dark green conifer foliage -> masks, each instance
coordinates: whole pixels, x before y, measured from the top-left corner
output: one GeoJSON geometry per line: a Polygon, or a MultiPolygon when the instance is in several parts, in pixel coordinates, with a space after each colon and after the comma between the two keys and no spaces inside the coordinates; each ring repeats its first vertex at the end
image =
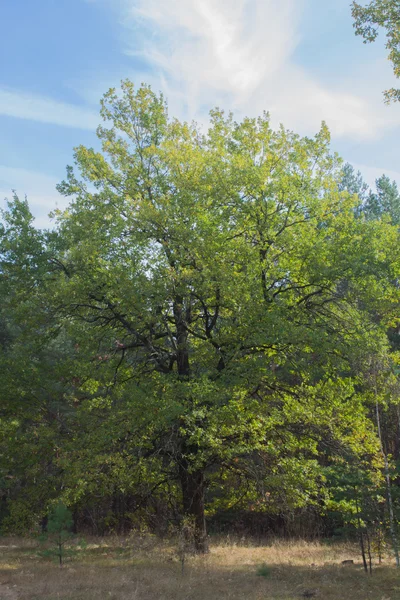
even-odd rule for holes
{"type": "Polygon", "coordinates": [[[45,550],[41,552],[41,556],[48,556],[56,559],[62,567],[65,556],[70,554],[70,551],[65,548],[66,544],[73,536],[72,529],[73,523],[72,512],[61,502],[54,507],[49,516],[47,526],[47,532],[42,535],[41,538],[42,543],[47,543],[47,546],[45,550]]]}

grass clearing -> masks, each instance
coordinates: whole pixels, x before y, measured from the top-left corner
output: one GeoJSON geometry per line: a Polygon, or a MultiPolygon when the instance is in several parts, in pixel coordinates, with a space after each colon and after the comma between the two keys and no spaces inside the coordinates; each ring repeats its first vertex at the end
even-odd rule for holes
{"type": "Polygon", "coordinates": [[[270,545],[256,545],[215,540],[208,555],[187,557],[183,575],[176,549],[171,543],[161,542],[151,537],[135,537],[125,538],[90,539],[86,548],[60,568],[53,562],[38,558],[34,541],[19,539],[0,539],[0,599],[9,600],[237,600],[294,600],[300,598],[319,598],[323,600],[398,600],[400,596],[400,574],[388,557],[381,566],[375,567],[372,577],[364,574],[356,546],[341,544],[329,545],[318,543],[276,541],[270,545]],[[354,564],[342,566],[343,560],[354,560],[354,564]],[[260,576],[261,570],[269,576],[260,576]]]}

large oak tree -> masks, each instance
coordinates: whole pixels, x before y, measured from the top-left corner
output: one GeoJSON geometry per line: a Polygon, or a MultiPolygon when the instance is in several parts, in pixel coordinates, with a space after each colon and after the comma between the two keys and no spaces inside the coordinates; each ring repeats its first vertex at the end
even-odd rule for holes
{"type": "MultiPolygon", "coordinates": [[[[231,498],[238,503],[238,489],[265,507],[282,502],[282,488],[290,489],[293,506],[311,502],[321,480],[318,458],[344,446],[347,452],[375,453],[378,449],[363,406],[356,373],[376,347],[385,348],[385,319],[375,320],[373,314],[389,314],[395,294],[397,231],[391,225],[357,216],[358,198],[343,190],[340,160],[329,151],[329,132],[324,124],[315,138],[301,137],[283,128],[272,130],[268,114],[238,123],[219,109],[212,112],[208,131],[168,117],[165,101],[145,85],[136,90],[128,80],[122,84],[122,95],[111,89],[101,103],[105,124],[98,129],[102,152],[80,146],[75,151],[76,169],[68,168],[68,178],[58,188],[72,200],[66,211],[58,213],[56,230],[41,241],[32,265],[19,269],[22,291],[27,274],[44,265],[30,282],[34,299],[32,316],[54,324],[49,334],[67,341],[66,364],[57,376],[62,383],[62,397],[74,415],[57,456],[64,497],[75,502],[81,494],[114,486],[136,490],[144,486],[153,493],[163,485],[180,485],[183,513],[193,521],[197,550],[206,551],[205,501],[231,498]]],[[[13,262],[11,255],[3,271],[9,281],[13,262]]],[[[12,248],[11,226],[4,238],[12,248]]]]}
{"type": "Polygon", "coordinates": [[[206,474],[217,465],[229,465],[240,456],[269,447],[287,405],[296,396],[300,405],[307,385],[320,385],[319,401],[323,401],[323,382],[350,372],[349,361],[361,339],[366,346],[377,331],[362,307],[371,300],[371,289],[388,275],[388,265],[382,242],[383,230],[376,224],[354,218],[354,198],[338,190],[340,171],[338,158],[329,154],[329,134],[324,124],[315,138],[302,138],[281,127],[277,132],[271,128],[268,115],[238,123],[218,110],[212,112],[209,132],[203,133],[195,126],[168,119],[164,100],[144,85],[136,91],[130,82],[123,82],[121,96],[113,89],[104,98],[101,111],[106,125],[97,129],[103,152],[78,146],[74,156],[80,177],[70,168],[60,191],[74,199],[67,211],[59,216],[59,232],[65,248],[57,258],[61,265],[54,292],[56,309],[69,321],[82,324],[99,346],[108,380],[102,382],[101,389],[118,385],[133,399],[134,413],[147,440],[146,449],[139,452],[140,460],[156,455],[166,470],[180,482],[184,514],[194,516],[197,548],[205,549],[204,494],[209,481],[206,474]]]}

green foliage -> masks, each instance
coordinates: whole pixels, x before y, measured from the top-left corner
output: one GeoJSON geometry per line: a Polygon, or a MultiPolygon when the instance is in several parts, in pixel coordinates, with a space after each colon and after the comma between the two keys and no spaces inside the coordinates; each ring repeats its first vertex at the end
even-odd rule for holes
{"type": "MultiPolygon", "coordinates": [[[[377,38],[379,33],[379,29],[384,29],[386,37],[386,48],[388,51],[388,58],[391,62],[393,67],[393,71],[396,78],[400,78],[400,4],[399,0],[373,0],[364,6],[353,0],[352,7],[352,13],[356,35],[361,35],[366,43],[374,42],[377,38]]],[[[387,103],[400,100],[400,90],[393,88],[384,92],[385,99],[387,103]]]]}
{"type": "Polygon", "coordinates": [[[376,180],[376,192],[370,192],[370,193],[365,204],[364,213],[370,218],[381,218],[385,216],[389,218],[394,225],[400,225],[400,196],[396,181],[391,181],[387,176],[383,175],[376,180]]]}
{"type": "Polygon", "coordinates": [[[271,571],[267,564],[264,563],[258,567],[256,573],[257,575],[265,578],[269,578],[271,575],[271,571]]]}
{"type": "Polygon", "coordinates": [[[350,460],[328,467],[326,471],[331,497],[327,505],[328,509],[339,513],[346,524],[352,525],[356,530],[360,525],[364,527],[368,523],[372,523],[379,520],[380,508],[385,504],[384,495],[383,478],[379,477],[379,471],[366,464],[355,464],[354,456],[350,460]]]}
{"type": "Polygon", "coordinates": [[[345,191],[352,195],[356,195],[361,203],[365,202],[369,188],[363,179],[360,171],[355,172],[354,168],[351,164],[347,163],[343,166],[342,173],[342,178],[338,185],[338,189],[341,191],[345,191]]]}
{"type": "Polygon", "coordinates": [[[4,326],[0,364],[6,374],[3,386],[5,400],[0,413],[0,475],[7,483],[5,505],[12,507],[24,494],[36,519],[58,499],[82,513],[102,508],[97,524],[114,528],[141,518],[153,519],[162,506],[194,523],[196,548],[206,549],[205,514],[236,508],[277,514],[316,505],[322,512],[331,492],[326,467],[342,465],[346,456],[375,480],[381,472],[378,443],[370,409],[368,372],[371,356],[389,354],[386,331],[398,325],[399,231],[387,219],[363,217],[357,194],[365,191],[363,183],[329,149],[330,136],[325,124],[313,138],[301,137],[282,128],[273,131],[267,114],[238,123],[218,109],[212,112],[209,131],[168,118],[165,101],[146,85],[137,89],[127,80],[120,93],[111,89],[102,101],[101,152],[81,146],[75,150],[75,168],[69,167],[60,191],[72,200],[64,212],[58,211],[55,232],[35,231],[27,205],[15,197],[5,214],[0,253],[4,326]]]}
{"type": "Polygon", "coordinates": [[[73,520],[71,511],[67,507],[60,502],[53,510],[50,514],[48,519],[47,530],[49,535],[53,535],[65,537],[69,534],[73,524],[73,520]]]}
{"type": "Polygon", "coordinates": [[[71,511],[60,501],[52,510],[49,515],[47,525],[47,531],[40,536],[41,543],[47,546],[40,552],[40,556],[53,558],[58,562],[61,568],[66,557],[74,554],[76,552],[71,548],[66,548],[66,543],[74,537],[71,531],[73,523],[71,511]]]}

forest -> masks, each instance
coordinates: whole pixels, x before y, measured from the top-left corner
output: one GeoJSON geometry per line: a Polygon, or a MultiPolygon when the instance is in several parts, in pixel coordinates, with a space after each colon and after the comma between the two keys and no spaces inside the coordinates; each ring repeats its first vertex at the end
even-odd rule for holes
{"type": "MultiPolygon", "coordinates": [[[[60,506],[70,511],[72,532],[100,536],[146,530],[162,539],[177,527],[189,531],[197,554],[207,554],[212,535],[227,534],[264,538],[353,540],[359,545],[364,569],[371,569],[371,552],[380,560],[384,552],[400,567],[398,532],[400,517],[400,194],[396,182],[383,174],[371,189],[357,170],[332,151],[329,128],[324,122],[314,137],[298,135],[282,126],[273,128],[268,113],[238,121],[219,107],[211,111],[208,128],[169,116],[166,99],[147,85],[135,86],[128,78],[102,96],[99,150],[79,145],[58,191],[69,200],[67,209],[53,209],[51,228],[36,228],[28,199],[14,194],[1,214],[0,228],[0,534],[26,536],[46,528],[60,506]]],[[[374,2],[368,13],[354,2],[353,13],[359,35],[374,42],[373,23],[386,27],[385,2],[374,2]]],[[[392,32],[391,59],[398,70],[398,26],[392,32]]],[[[386,100],[398,101],[398,89],[386,91],[386,100]]]]}

